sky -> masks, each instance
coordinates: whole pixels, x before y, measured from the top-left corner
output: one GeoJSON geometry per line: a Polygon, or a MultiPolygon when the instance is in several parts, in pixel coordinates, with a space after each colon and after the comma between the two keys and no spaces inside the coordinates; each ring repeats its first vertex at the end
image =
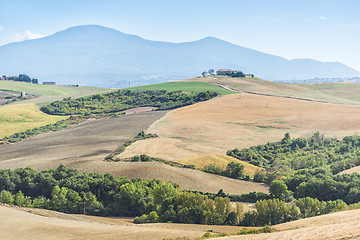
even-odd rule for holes
{"type": "Polygon", "coordinates": [[[340,62],[360,71],[360,0],[354,0],[150,0],[23,0],[0,0],[0,46],[11,42],[22,41],[46,36],[73,26],[91,24],[95,24],[113,28],[125,33],[137,35],[145,39],[172,42],[185,42],[194,41],[209,36],[216,37],[234,44],[290,59],[301,58],[308,58],[328,62],[340,62]]]}

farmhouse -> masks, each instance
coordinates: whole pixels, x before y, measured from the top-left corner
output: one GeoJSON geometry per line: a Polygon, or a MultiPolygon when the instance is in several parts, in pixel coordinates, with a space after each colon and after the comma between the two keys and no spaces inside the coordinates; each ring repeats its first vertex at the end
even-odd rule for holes
{"type": "Polygon", "coordinates": [[[220,69],[218,70],[217,70],[216,74],[219,75],[231,75],[231,74],[239,72],[238,70],[224,69],[220,69]]]}
{"type": "Polygon", "coordinates": [[[41,84],[46,85],[56,85],[56,82],[44,82],[41,84]]]}
{"type": "Polygon", "coordinates": [[[245,79],[246,78],[251,78],[255,76],[252,74],[244,74],[245,79]]]}

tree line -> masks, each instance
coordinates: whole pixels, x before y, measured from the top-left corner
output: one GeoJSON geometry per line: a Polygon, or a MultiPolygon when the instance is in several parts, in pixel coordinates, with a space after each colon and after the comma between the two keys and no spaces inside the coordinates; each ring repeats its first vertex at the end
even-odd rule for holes
{"type": "Polygon", "coordinates": [[[11,80],[15,81],[31,83],[36,84],[38,84],[38,79],[34,78],[30,78],[28,75],[24,74],[20,74],[17,76],[8,76],[4,75],[1,77],[5,80],[11,80]]]}
{"type": "MultiPolygon", "coordinates": [[[[350,209],[360,209],[360,203],[348,205],[343,200],[327,201],[321,201],[317,199],[308,197],[296,200],[294,205],[290,205],[277,198],[266,199],[257,201],[255,205],[256,211],[245,212],[241,203],[237,202],[232,204],[229,198],[221,196],[221,191],[212,198],[204,194],[184,191],[180,190],[176,184],[163,182],[156,180],[144,180],[136,178],[130,180],[124,177],[115,177],[111,174],[89,173],[80,174],[77,170],[61,165],[57,168],[38,172],[28,167],[11,170],[0,170],[0,201],[7,204],[14,204],[20,206],[50,209],[67,213],[79,213],[104,216],[134,216],[136,223],[155,222],[170,222],[181,223],[259,226],[272,225],[297,219],[350,209]]],[[[270,187],[271,196],[275,197],[278,192],[270,187]]]]}

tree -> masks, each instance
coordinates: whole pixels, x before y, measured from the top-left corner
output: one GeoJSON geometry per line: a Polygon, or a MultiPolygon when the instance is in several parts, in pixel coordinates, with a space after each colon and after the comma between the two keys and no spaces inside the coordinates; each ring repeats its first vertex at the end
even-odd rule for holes
{"type": "Polygon", "coordinates": [[[20,74],[18,78],[18,81],[31,83],[31,79],[28,75],[24,74],[20,74]]]}
{"type": "Polygon", "coordinates": [[[204,78],[207,74],[207,72],[205,70],[203,73],[202,71],[202,75],[204,78]]]}
{"type": "Polygon", "coordinates": [[[0,202],[7,204],[11,204],[10,205],[14,203],[14,198],[10,192],[5,190],[2,190],[0,196],[0,202]]]}
{"type": "Polygon", "coordinates": [[[284,182],[280,180],[276,180],[276,181],[271,182],[269,190],[272,196],[281,200],[290,201],[292,197],[292,195],[287,186],[284,182]]]}
{"type": "Polygon", "coordinates": [[[244,166],[242,164],[233,161],[233,162],[228,163],[225,172],[225,176],[230,177],[236,179],[237,179],[243,176],[243,172],[244,166]]]}
{"type": "Polygon", "coordinates": [[[215,70],[213,69],[209,69],[208,72],[209,75],[214,75],[215,74],[215,70]]]}
{"type": "Polygon", "coordinates": [[[38,84],[38,79],[33,78],[31,81],[33,84],[38,84]]]}

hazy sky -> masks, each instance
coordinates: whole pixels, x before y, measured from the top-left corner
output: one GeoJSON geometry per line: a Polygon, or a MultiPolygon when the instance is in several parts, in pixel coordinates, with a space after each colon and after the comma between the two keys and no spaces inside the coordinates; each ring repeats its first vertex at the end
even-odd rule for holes
{"type": "Polygon", "coordinates": [[[208,36],[213,36],[232,43],[290,59],[297,58],[310,58],[322,61],[339,61],[360,71],[360,0],[190,0],[54,0],[0,0],[0,45],[48,35],[75,25],[96,24],[114,28],[125,33],[135,34],[146,39],[175,42],[193,41],[208,36]]]}

